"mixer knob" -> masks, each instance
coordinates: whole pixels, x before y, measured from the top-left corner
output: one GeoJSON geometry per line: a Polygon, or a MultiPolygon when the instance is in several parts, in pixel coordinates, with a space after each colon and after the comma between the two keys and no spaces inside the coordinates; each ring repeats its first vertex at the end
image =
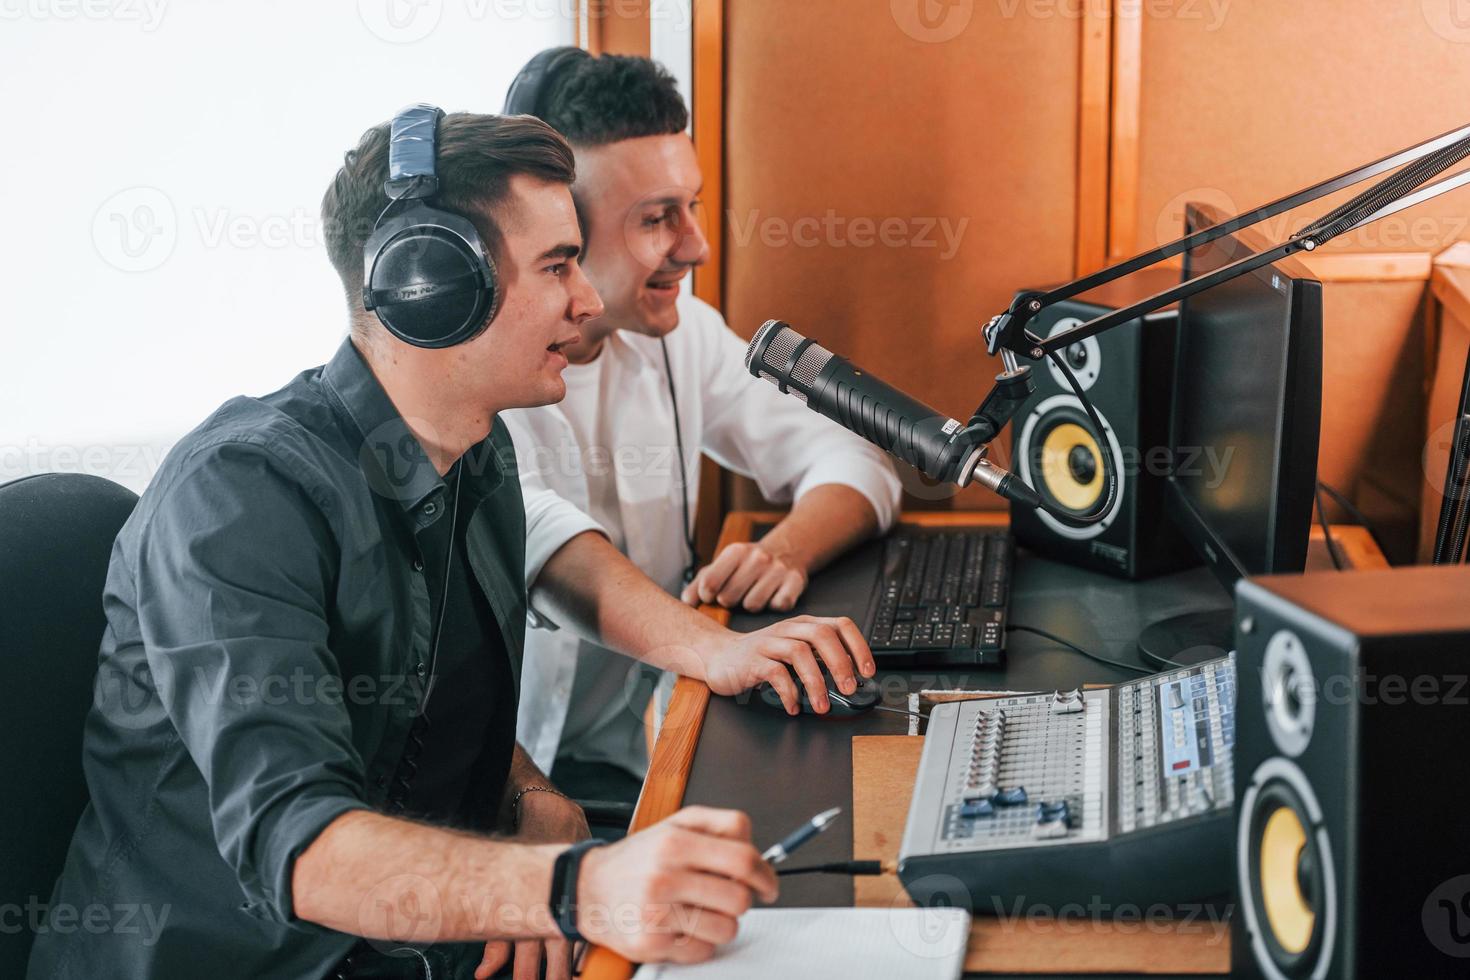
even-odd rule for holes
{"type": "Polygon", "coordinates": [[[1052,714],[1062,714],[1079,713],[1084,710],[1084,699],[1081,689],[1075,689],[1064,692],[1060,690],[1056,691],[1051,705],[1052,714]]]}

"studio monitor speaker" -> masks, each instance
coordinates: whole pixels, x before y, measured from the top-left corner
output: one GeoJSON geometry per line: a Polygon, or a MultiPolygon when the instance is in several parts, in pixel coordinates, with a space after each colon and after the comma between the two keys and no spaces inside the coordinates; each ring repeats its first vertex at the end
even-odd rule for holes
{"type": "Polygon", "coordinates": [[[1449,566],[1298,576],[1273,576],[1244,581],[1237,589],[1236,830],[1236,916],[1233,931],[1233,975],[1281,980],[1470,976],[1470,721],[1470,568],[1449,566]]]}
{"type": "MultiPolygon", "coordinates": [[[[1103,453],[1111,455],[1120,480],[1116,500],[1102,522],[1078,528],[1043,511],[1012,506],[1011,530],[1019,544],[1040,555],[1130,578],[1140,578],[1187,566],[1197,560],[1165,515],[1163,487],[1170,463],[1168,433],[1176,311],[1166,309],[1072,344],[1062,354],[1106,429],[1106,445],[1099,444],[1082,404],[1060,371],[1048,359],[1033,365],[1035,391],[1012,422],[1012,468],[1054,508],[1080,516],[1089,513],[1105,495],[1103,453]]],[[[1147,295],[1141,293],[1113,304],[1067,300],[1045,309],[1031,322],[1030,330],[1046,338],[1147,295]]]]}

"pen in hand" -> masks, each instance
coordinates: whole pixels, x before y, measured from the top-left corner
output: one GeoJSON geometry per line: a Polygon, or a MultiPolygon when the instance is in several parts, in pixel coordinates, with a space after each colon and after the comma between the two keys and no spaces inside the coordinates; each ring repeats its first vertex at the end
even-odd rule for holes
{"type": "Polygon", "coordinates": [[[774,865],[784,861],[790,854],[826,829],[842,813],[841,808],[832,808],[815,816],[768,849],[762,855],[762,859],[774,865]]]}

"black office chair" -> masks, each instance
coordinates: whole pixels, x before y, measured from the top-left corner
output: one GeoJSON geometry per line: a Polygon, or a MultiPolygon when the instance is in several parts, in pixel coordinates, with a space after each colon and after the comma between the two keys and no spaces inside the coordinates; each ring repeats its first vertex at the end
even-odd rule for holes
{"type": "Polygon", "coordinates": [[[47,904],[74,830],[88,797],[82,769],[82,726],[91,701],[104,622],[102,596],[112,543],[138,500],[132,492],[103,478],[74,474],[40,474],[0,485],[0,749],[0,888],[0,906],[22,909],[21,929],[0,929],[0,977],[23,977],[32,941],[30,908],[47,904]]]}

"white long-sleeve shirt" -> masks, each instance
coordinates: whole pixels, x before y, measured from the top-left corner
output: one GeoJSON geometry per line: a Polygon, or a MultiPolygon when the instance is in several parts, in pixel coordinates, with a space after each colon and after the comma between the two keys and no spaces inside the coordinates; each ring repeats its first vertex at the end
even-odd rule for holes
{"type": "MultiPolygon", "coordinates": [[[[568,397],[559,404],[502,413],[515,441],[527,517],[527,581],[533,609],[537,606],[536,579],[547,560],[572,537],[589,530],[599,530],[660,586],[677,595],[688,557],[681,494],[687,492],[691,516],[699,493],[699,452],[754,480],[768,500],[789,503],[817,485],[835,483],[853,487],[872,503],[880,529],[887,530],[898,516],[901,483],[884,453],[745,371],[745,345],[714,308],[688,295],[679,300],[680,326],[666,338],[686,459],[679,463],[665,366],[657,339],[619,331],[609,337],[596,361],[567,368],[568,397]]],[[[545,772],[559,756],[617,764],[641,778],[648,767],[642,717],[658,679],[647,667],[560,630],[532,627],[526,637],[517,738],[545,772]]]]}

